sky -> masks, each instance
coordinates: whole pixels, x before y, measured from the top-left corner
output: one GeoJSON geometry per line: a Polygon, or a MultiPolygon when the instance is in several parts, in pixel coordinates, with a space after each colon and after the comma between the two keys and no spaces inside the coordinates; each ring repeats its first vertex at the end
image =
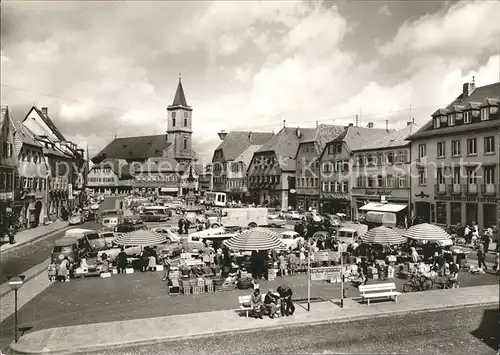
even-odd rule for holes
{"type": "Polygon", "coordinates": [[[424,124],[435,110],[446,105],[460,94],[464,83],[475,77],[476,87],[500,81],[500,1],[298,1],[226,1],[78,2],[74,1],[34,2],[3,1],[1,11],[1,105],[8,106],[14,118],[23,119],[32,105],[48,107],[50,116],[66,137],[83,147],[88,146],[92,157],[114,138],[147,134],[163,134],[166,130],[166,106],[172,103],[180,72],[188,103],[193,107],[193,145],[202,161],[208,161],[220,141],[216,133],[221,130],[277,131],[286,120],[286,126],[313,127],[316,123],[344,125],[355,122],[355,114],[359,115],[361,126],[373,122],[376,127],[384,127],[387,119],[391,128],[402,128],[412,116],[417,124],[424,124]]]}

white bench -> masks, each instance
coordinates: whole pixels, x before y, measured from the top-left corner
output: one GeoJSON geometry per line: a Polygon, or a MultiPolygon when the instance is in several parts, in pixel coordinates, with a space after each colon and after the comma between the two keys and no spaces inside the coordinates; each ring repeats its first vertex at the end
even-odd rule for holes
{"type": "Polygon", "coordinates": [[[240,310],[246,313],[246,318],[248,318],[248,315],[249,311],[253,310],[253,308],[251,305],[251,296],[249,295],[245,296],[238,296],[239,306],[240,304],[240,310]]]}
{"type": "Polygon", "coordinates": [[[397,297],[401,293],[396,291],[396,287],[395,283],[379,283],[381,284],[365,285],[360,285],[358,288],[362,298],[364,302],[365,298],[370,306],[370,298],[380,298],[387,297],[390,299],[394,299],[397,304],[397,297]]]}

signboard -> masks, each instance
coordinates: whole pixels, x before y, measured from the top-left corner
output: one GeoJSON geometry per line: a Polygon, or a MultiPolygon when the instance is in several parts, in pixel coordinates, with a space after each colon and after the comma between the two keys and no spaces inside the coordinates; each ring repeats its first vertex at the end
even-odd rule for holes
{"type": "Polygon", "coordinates": [[[311,255],[311,260],[317,262],[333,261],[337,261],[339,260],[339,256],[337,252],[331,251],[322,251],[320,252],[316,252],[311,255]]]}
{"type": "Polygon", "coordinates": [[[68,199],[74,199],[73,194],[73,188],[72,184],[68,184],[68,199]]]}
{"type": "Polygon", "coordinates": [[[495,197],[477,197],[473,196],[469,197],[455,196],[444,196],[438,195],[433,198],[437,201],[448,201],[469,202],[481,202],[492,203],[496,203],[500,202],[500,199],[495,197]]]}
{"type": "Polygon", "coordinates": [[[8,200],[13,199],[13,193],[11,192],[3,192],[5,193],[0,193],[0,200],[8,200]]]}
{"type": "Polygon", "coordinates": [[[327,267],[323,267],[311,268],[311,280],[316,281],[325,280],[329,280],[337,277],[338,274],[340,278],[341,268],[341,266],[331,266],[327,267]]]}
{"type": "Polygon", "coordinates": [[[379,196],[386,195],[392,195],[392,191],[390,190],[365,190],[365,195],[381,195],[379,196]]]}

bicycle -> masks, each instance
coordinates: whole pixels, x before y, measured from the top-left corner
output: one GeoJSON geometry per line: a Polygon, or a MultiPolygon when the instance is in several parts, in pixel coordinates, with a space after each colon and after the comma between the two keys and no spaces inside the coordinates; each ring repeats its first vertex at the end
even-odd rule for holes
{"type": "Polygon", "coordinates": [[[414,291],[414,292],[431,290],[433,288],[434,282],[432,279],[424,275],[420,274],[413,274],[411,279],[409,280],[404,284],[402,289],[404,293],[414,291]]]}

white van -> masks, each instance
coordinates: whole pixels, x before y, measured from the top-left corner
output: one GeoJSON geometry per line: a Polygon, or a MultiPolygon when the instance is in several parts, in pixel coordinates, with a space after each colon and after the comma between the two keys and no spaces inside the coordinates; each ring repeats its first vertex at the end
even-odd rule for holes
{"type": "Polygon", "coordinates": [[[366,213],[366,223],[375,225],[377,226],[396,227],[397,223],[396,214],[387,212],[381,212],[371,211],[366,213]]]}
{"type": "Polygon", "coordinates": [[[219,218],[220,224],[216,223],[212,223],[212,227],[218,227],[221,225],[225,227],[237,227],[244,228],[249,227],[251,228],[259,226],[268,226],[269,223],[268,218],[268,210],[265,208],[224,208],[221,210],[221,214],[219,218]]]}
{"type": "Polygon", "coordinates": [[[116,216],[111,215],[103,217],[102,216],[101,225],[104,230],[105,229],[112,230],[116,227],[117,227],[120,222],[120,220],[119,216],[116,216]]]}
{"type": "Polygon", "coordinates": [[[337,235],[337,239],[339,242],[343,242],[349,245],[360,239],[367,231],[368,229],[367,225],[359,224],[357,225],[351,225],[347,227],[343,227],[338,230],[337,235]]]}
{"type": "Polygon", "coordinates": [[[204,241],[213,241],[218,240],[222,241],[228,239],[229,239],[235,235],[234,233],[228,233],[222,226],[217,228],[212,228],[197,232],[189,234],[186,238],[181,238],[181,243],[184,249],[191,252],[195,252],[204,248],[204,241]]]}

